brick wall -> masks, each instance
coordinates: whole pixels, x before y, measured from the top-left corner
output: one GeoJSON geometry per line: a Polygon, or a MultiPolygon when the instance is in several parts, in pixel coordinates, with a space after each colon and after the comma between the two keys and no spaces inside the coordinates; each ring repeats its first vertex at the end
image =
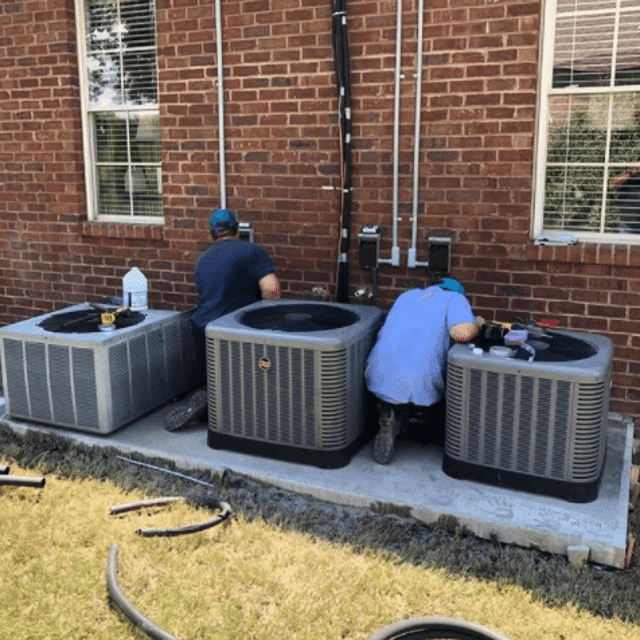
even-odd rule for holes
{"type": "Polygon", "coordinates": [[[71,289],[81,280],[68,266],[85,251],[77,232],[78,220],[84,209],[84,193],[82,181],[82,149],[79,125],[79,103],[74,36],[73,1],[58,1],[48,2],[4,2],[0,8],[0,275],[0,318],[5,321],[29,315],[60,300],[60,290],[71,289]]]}
{"type": "MultiPolygon", "coordinates": [[[[122,275],[135,263],[148,275],[153,306],[183,308],[193,303],[192,265],[207,244],[207,214],[219,204],[218,107],[214,0],[158,0],[158,47],[165,224],[157,226],[104,224],[87,221],[73,0],[24,0],[0,5],[0,322],[9,322],[70,303],[118,294],[122,275]]],[[[564,249],[530,245],[540,0],[430,0],[426,3],[419,194],[418,260],[427,260],[427,236],[434,231],[453,232],[452,272],[466,283],[477,312],[488,318],[509,319],[517,315],[558,318],[564,327],[608,334],[616,344],[612,409],[640,417],[640,339],[637,328],[640,314],[640,247],[587,244],[564,249]]],[[[336,92],[331,47],[329,0],[222,0],[227,203],[255,228],[256,239],[273,256],[287,296],[308,296],[316,285],[334,295],[339,223],[339,152],[336,92]]],[[[353,103],[353,237],[364,225],[378,224],[382,231],[382,257],[389,258],[392,201],[393,113],[396,8],[394,1],[354,0],[348,3],[353,103]]],[[[423,270],[406,268],[406,250],[410,244],[417,0],[404,0],[399,168],[399,236],[403,266],[379,269],[379,296],[385,307],[409,282],[424,278],[423,270]]],[[[354,241],[350,255],[351,291],[370,286],[370,275],[358,268],[354,241]]]]}

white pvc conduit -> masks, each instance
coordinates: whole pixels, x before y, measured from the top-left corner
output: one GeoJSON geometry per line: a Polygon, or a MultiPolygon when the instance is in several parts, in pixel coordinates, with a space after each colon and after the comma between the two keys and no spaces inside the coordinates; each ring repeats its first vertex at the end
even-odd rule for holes
{"type": "Polygon", "coordinates": [[[390,259],[379,259],[377,264],[389,264],[396,267],[400,266],[400,250],[398,242],[398,176],[399,154],[399,127],[400,105],[401,60],[402,28],[402,19],[403,7],[402,0],[397,0],[396,44],[395,57],[395,73],[394,113],[393,134],[393,191],[392,214],[392,247],[390,259]]]}
{"type": "Polygon", "coordinates": [[[417,44],[415,105],[414,134],[413,177],[413,190],[412,213],[411,221],[412,225],[411,245],[408,252],[408,268],[428,267],[429,262],[417,262],[417,235],[419,188],[419,179],[420,167],[419,160],[420,144],[422,79],[423,61],[424,13],[424,0],[419,0],[418,11],[417,44]]]}
{"type": "Polygon", "coordinates": [[[218,100],[219,142],[219,169],[220,209],[226,208],[226,171],[225,148],[224,117],[224,79],[222,55],[222,30],[221,7],[221,0],[215,0],[216,41],[217,58],[218,100]]]}

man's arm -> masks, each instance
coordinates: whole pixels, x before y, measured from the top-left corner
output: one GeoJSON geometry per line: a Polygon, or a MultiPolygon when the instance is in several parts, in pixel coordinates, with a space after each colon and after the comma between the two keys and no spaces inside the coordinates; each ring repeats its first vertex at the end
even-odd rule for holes
{"type": "Polygon", "coordinates": [[[467,342],[473,339],[478,333],[481,328],[486,322],[483,318],[478,316],[475,323],[462,323],[453,326],[450,331],[450,335],[453,340],[457,342],[467,342]]]}
{"type": "Polygon", "coordinates": [[[261,278],[258,282],[261,294],[263,300],[268,300],[279,299],[281,296],[281,289],[279,281],[277,277],[273,272],[261,278]]]}

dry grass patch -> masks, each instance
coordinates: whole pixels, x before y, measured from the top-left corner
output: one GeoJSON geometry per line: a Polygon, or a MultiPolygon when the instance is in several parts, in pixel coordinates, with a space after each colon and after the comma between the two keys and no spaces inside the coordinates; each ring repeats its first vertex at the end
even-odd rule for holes
{"type": "MultiPolygon", "coordinates": [[[[119,579],[124,592],[144,614],[182,640],[274,640],[364,640],[384,625],[412,616],[437,615],[462,618],[498,630],[515,640],[606,639],[624,640],[638,637],[638,626],[595,616],[570,605],[547,607],[520,587],[449,574],[446,570],[416,566],[384,551],[356,549],[346,544],[284,529],[263,520],[235,516],[230,523],[196,534],[174,538],[140,538],[134,531],[141,526],[169,526],[204,520],[210,511],[183,503],[113,517],[108,515],[109,506],[148,497],[139,491],[127,491],[107,481],[48,475],[45,490],[0,486],[0,554],[2,569],[0,596],[0,627],[3,637],[13,640],[121,640],[146,637],[108,603],[105,575],[108,547],[116,541],[120,546],[119,579]]],[[[10,463],[14,475],[38,475],[38,469],[26,470],[0,456],[0,464],[10,463]]]]}

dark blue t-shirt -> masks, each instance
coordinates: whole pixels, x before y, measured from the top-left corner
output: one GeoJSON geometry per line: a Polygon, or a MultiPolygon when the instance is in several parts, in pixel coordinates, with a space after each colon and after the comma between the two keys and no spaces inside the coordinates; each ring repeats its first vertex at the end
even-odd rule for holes
{"type": "Polygon", "coordinates": [[[276,272],[271,260],[263,249],[253,244],[234,239],[225,239],[215,243],[200,256],[195,266],[195,281],[199,300],[197,308],[191,319],[192,326],[197,336],[203,338],[206,324],[224,315],[262,299],[258,283],[261,278],[276,272]]]}

